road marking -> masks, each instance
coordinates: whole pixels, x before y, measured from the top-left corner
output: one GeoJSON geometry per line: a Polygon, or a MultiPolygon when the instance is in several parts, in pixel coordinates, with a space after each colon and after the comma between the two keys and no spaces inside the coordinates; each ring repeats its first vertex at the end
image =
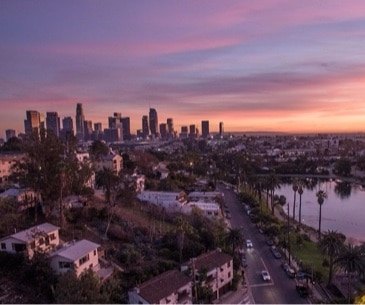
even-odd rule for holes
{"type": "Polygon", "coordinates": [[[275,284],[270,282],[269,283],[255,284],[250,285],[250,289],[252,287],[261,287],[268,286],[272,286],[275,284]]]}

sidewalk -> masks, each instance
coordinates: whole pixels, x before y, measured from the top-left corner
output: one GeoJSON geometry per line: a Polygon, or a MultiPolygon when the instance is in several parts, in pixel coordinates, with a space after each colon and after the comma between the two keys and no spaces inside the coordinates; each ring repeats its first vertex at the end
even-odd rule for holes
{"type": "Polygon", "coordinates": [[[222,296],[218,299],[214,301],[213,300],[213,304],[253,304],[253,301],[251,296],[249,292],[249,288],[243,284],[241,280],[239,284],[236,291],[230,291],[222,296]]]}

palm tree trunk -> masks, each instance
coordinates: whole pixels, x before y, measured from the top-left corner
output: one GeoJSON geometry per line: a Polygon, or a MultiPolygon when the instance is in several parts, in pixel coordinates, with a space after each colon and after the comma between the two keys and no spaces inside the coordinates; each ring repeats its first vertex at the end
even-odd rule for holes
{"type": "Polygon", "coordinates": [[[302,200],[302,196],[300,193],[299,198],[300,196],[299,201],[299,226],[301,226],[301,206],[302,200]]]}
{"type": "Polygon", "coordinates": [[[319,238],[319,242],[321,239],[321,211],[322,205],[320,205],[319,220],[319,236],[318,234],[319,238]]]}

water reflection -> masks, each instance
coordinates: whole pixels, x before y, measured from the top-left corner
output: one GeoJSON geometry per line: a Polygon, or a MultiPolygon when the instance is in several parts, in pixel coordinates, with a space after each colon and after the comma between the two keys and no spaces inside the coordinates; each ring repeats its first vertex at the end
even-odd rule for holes
{"type": "Polygon", "coordinates": [[[335,192],[341,199],[345,199],[350,197],[352,188],[351,183],[343,181],[339,182],[336,183],[334,190],[335,192]]]}
{"type": "MultiPolygon", "coordinates": [[[[322,190],[326,192],[327,196],[322,207],[322,232],[329,230],[336,230],[343,233],[348,237],[357,241],[365,241],[365,224],[364,220],[365,212],[365,190],[361,185],[353,184],[344,181],[336,180],[326,180],[314,178],[300,180],[303,188],[302,198],[301,219],[303,223],[318,229],[319,215],[319,206],[317,202],[316,192],[322,190]]],[[[278,195],[284,195],[292,208],[293,202],[293,191],[290,178],[282,181],[280,188],[274,192],[278,195]]],[[[299,203],[297,199],[296,206],[296,218],[299,219],[299,203]]],[[[287,210],[286,204],[283,211],[287,210]]]]}

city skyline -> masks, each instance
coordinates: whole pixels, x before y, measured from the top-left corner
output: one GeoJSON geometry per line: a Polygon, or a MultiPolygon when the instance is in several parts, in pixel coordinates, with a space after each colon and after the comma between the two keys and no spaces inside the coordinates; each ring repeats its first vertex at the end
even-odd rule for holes
{"type": "Polygon", "coordinates": [[[210,132],[219,132],[219,122],[224,122],[224,132],[250,132],[255,131],[309,133],[334,132],[365,132],[364,86],[365,62],[362,52],[365,42],[365,1],[286,1],[282,0],[264,1],[111,1],[4,1],[0,3],[1,30],[0,69],[0,137],[4,137],[6,129],[15,129],[17,133],[24,131],[24,118],[27,110],[36,110],[43,114],[54,111],[62,118],[70,116],[75,120],[74,108],[77,103],[83,104],[85,117],[94,123],[101,122],[106,128],[108,116],[115,112],[130,117],[131,133],[142,128],[142,118],[152,107],[158,111],[159,121],[166,122],[166,118],[173,118],[175,130],[194,124],[200,126],[202,120],[210,120],[210,132]]]}

